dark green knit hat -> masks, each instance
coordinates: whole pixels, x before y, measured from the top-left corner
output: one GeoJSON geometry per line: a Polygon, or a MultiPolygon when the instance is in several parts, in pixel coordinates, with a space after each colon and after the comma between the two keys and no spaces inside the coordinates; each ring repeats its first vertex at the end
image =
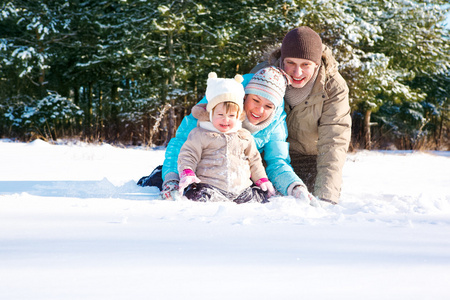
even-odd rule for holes
{"type": "Polygon", "coordinates": [[[310,28],[306,26],[303,26],[292,30],[287,33],[282,42],[281,51],[281,63],[287,57],[307,59],[313,61],[320,66],[322,54],[322,41],[319,35],[315,31],[310,28]]]}

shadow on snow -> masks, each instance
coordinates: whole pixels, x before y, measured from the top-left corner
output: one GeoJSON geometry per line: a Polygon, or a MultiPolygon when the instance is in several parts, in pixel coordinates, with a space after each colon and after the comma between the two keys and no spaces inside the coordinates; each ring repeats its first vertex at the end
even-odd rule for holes
{"type": "Polygon", "coordinates": [[[121,186],[116,186],[106,179],[95,181],[0,181],[0,195],[7,195],[25,193],[32,195],[44,197],[63,197],[86,198],[119,198],[133,200],[155,200],[159,199],[159,190],[155,187],[141,187],[136,185],[136,182],[130,181],[121,186]]]}

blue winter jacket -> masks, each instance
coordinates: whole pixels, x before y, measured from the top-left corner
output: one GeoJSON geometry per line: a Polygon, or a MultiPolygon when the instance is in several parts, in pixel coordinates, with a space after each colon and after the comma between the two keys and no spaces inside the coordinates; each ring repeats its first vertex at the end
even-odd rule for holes
{"type": "MultiPolygon", "coordinates": [[[[264,129],[253,133],[254,140],[259,151],[263,156],[266,163],[266,172],[270,181],[271,181],[276,189],[284,195],[288,195],[288,189],[291,184],[295,183],[303,185],[302,181],[294,172],[290,164],[289,145],[286,141],[287,137],[286,114],[284,110],[284,100],[280,106],[276,108],[275,114],[271,123],[264,129]]],[[[191,130],[197,126],[197,119],[190,114],[184,118],[177,130],[175,137],[171,139],[166,149],[162,172],[162,179],[167,180],[166,175],[172,172],[178,174],[177,163],[179,153],[191,130]]],[[[244,74],[244,80],[242,83],[244,87],[246,86],[254,74],[244,74]]],[[[206,96],[198,103],[207,103],[206,96]]]]}

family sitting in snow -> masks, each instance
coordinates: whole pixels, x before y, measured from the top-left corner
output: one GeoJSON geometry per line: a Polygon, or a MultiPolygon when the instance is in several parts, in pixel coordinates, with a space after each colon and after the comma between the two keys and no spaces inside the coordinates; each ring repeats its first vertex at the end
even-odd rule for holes
{"type": "Polygon", "coordinates": [[[218,78],[215,73],[210,73],[204,99],[194,106],[190,115],[185,117],[178,129],[176,137],[172,139],[166,150],[166,157],[162,170],[157,168],[152,174],[138,183],[145,186],[160,176],[165,179],[161,187],[161,195],[163,199],[175,199],[183,195],[192,200],[203,201],[232,201],[239,203],[254,201],[264,203],[267,199],[275,194],[275,189],[283,195],[288,194],[315,204],[317,201],[293,170],[289,163],[288,145],[286,141],[287,134],[283,104],[283,96],[290,81],[285,72],[278,68],[270,66],[260,70],[256,74],[236,75],[234,79],[218,78]],[[260,152],[264,152],[266,165],[265,171],[262,162],[260,152]]]}
{"type": "MultiPolygon", "coordinates": [[[[338,71],[338,64],[334,58],[331,49],[324,45],[319,35],[306,25],[289,31],[285,36],[280,47],[266,55],[266,60],[258,65],[248,74],[243,75],[242,85],[245,89],[242,127],[249,131],[255,142],[258,152],[262,154],[268,179],[278,193],[284,196],[292,196],[300,200],[310,201],[312,205],[337,204],[340,196],[342,180],[342,171],[351,136],[351,123],[348,86],[338,71]]],[[[176,135],[167,146],[163,166],[158,168],[149,176],[141,178],[138,184],[143,186],[152,185],[155,179],[160,181],[161,195],[163,199],[172,199],[179,196],[180,175],[193,179],[192,183],[198,185],[191,172],[178,167],[178,156],[191,131],[197,127],[197,118],[191,114],[185,117],[178,129],[176,135]]],[[[197,174],[203,184],[209,184],[220,189],[225,186],[204,181],[197,174]]],[[[268,182],[260,187],[266,188],[272,195],[268,182]]],[[[186,186],[185,195],[195,188],[186,186]]],[[[224,191],[242,193],[242,191],[231,190],[227,191],[228,187],[224,191]]],[[[208,103],[206,97],[199,103],[208,103]]],[[[252,179],[259,175],[251,174],[252,179]]],[[[194,174],[199,171],[191,169],[194,174]]],[[[207,112],[212,112],[212,106],[207,112]]],[[[249,182],[246,177],[243,182],[249,182]]]]}

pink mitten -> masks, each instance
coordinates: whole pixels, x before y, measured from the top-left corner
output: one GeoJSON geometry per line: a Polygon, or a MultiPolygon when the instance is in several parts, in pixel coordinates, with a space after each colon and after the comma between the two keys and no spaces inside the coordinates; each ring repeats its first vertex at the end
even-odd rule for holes
{"type": "Polygon", "coordinates": [[[199,183],[200,181],[193,171],[190,169],[184,169],[180,175],[179,192],[182,196],[185,188],[189,186],[190,184],[195,183],[199,183]]]}
{"type": "Polygon", "coordinates": [[[267,191],[268,197],[275,195],[275,190],[271,182],[266,178],[262,178],[257,181],[254,183],[258,186],[264,191],[267,191]]]}

